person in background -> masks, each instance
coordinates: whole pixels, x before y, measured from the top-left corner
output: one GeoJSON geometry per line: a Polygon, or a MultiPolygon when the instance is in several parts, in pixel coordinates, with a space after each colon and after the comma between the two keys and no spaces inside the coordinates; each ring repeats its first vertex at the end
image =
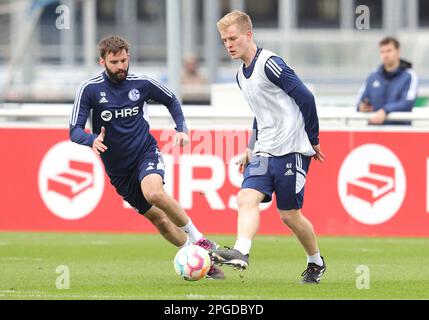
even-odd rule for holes
{"type": "Polygon", "coordinates": [[[181,83],[185,85],[202,85],[207,83],[206,79],[199,71],[198,61],[196,56],[192,55],[188,55],[184,58],[183,63],[183,69],[181,77],[181,83]]]}
{"type": "Polygon", "coordinates": [[[411,124],[410,121],[398,121],[386,120],[387,116],[390,112],[403,112],[412,111],[417,96],[418,84],[418,78],[410,62],[401,59],[400,44],[398,40],[392,37],[386,37],[380,41],[379,46],[382,64],[378,69],[369,75],[366,81],[360,90],[357,108],[358,112],[375,112],[368,122],[376,125],[387,124],[411,124]]]}

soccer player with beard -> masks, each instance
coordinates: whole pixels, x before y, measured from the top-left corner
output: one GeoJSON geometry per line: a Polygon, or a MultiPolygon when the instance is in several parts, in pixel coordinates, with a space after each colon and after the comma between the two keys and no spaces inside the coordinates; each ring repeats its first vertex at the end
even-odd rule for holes
{"type": "MultiPolygon", "coordinates": [[[[188,143],[187,128],[179,101],[169,89],[149,77],[128,74],[129,64],[129,45],[125,39],[117,36],[108,36],[99,42],[98,47],[100,55],[99,62],[106,71],[82,83],[76,95],[73,109],[70,120],[70,138],[73,142],[90,147],[101,157],[110,180],[118,193],[133,207],[153,224],[168,241],[178,247],[192,243],[209,250],[219,248],[216,243],[205,238],[194,225],[179,203],[167,194],[163,188],[164,172],[164,163],[156,141],[150,132],[149,124],[145,117],[146,104],[148,100],[154,100],[166,106],[175,122],[177,132],[173,139],[173,145],[183,146],[188,143]],[[91,111],[92,133],[85,132],[84,128],[91,111]]],[[[214,279],[223,279],[224,275],[220,268],[213,265],[206,277],[214,279]]]]}

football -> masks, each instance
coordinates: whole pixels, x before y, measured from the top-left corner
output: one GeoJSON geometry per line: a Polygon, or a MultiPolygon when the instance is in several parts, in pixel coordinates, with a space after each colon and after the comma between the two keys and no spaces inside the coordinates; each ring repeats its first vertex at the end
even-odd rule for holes
{"type": "Polygon", "coordinates": [[[177,253],[174,259],[174,267],[177,273],[184,279],[190,281],[196,281],[204,278],[207,274],[211,266],[211,259],[208,251],[203,248],[199,246],[194,245],[190,245],[180,249],[177,253]]]}

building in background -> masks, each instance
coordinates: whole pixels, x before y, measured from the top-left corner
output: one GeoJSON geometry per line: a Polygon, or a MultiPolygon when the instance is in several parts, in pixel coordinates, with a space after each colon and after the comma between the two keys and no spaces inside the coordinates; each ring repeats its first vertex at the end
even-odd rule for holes
{"type": "MultiPolygon", "coordinates": [[[[213,0],[181,0],[180,5],[180,18],[177,22],[180,29],[181,48],[175,48],[179,60],[191,53],[197,57],[202,73],[210,83],[233,82],[232,71],[238,66],[223,52],[215,26],[217,19],[232,9],[244,10],[253,17],[255,37],[258,45],[269,47],[284,57],[289,64],[303,75],[303,79],[320,95],[354,95],[363,79],[376,65],[378,54],[375,44],[386,35],[396,36],[403,44],[403,56],[412,61],[421,80],[423,94],[429,85],[429,62],[426,58],[429,53],[429,2],[422,0],[213,0]],[[356,10],[360,5],[369,8],[369,29],[358,29],[355,24],[362,12],[356,10]]],[[[158,79],[167,72],[167,34],[168,0],[65,0],[61,1],[43,0],[0,0],[0,89],[4,100],[33,101],[72,101],[77,84],[98,70],[96,44],[99,39],[109,34],[116,34],[126,37],[131,43],[131,67],[133,72],[146,74],[158,79]],[[64,14],[68,19],[68,28],[57,28],[64,14]]],[[[209,85],[203,88],[209,104],[209,85]]]]}

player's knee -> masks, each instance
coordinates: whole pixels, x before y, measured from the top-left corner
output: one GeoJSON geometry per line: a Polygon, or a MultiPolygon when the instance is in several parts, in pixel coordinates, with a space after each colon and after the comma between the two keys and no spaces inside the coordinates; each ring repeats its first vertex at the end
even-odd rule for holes
{"type": "Polygon", "coordinates": [[[237,204],[239,209],[251,207],[260,205],[253,195],[245,190],[242,190],[238,193],[237,198],[237,204]]]}
{"type": "Polygon", "coordinates": [[[280,214],[282,220],[287,226],[295,224],[300,218],[301,216],[300,210],[289,210],[285,211],[282,211],[280,214]]]}
{"type": "Polygon", "coordinates": [[[289,225],[290,225],[292,220],[290,216],[284,215],[282,217],[281,215],[281,220],[282,220],[284,224],[289,225]]]}
{"type": "Polygon", "coordinates": [[[163,216],[158,217],[152,221],[151,221],[156,228],[161,231],[168,230],[172,222],[170,221],[168,217],[163,215],[163,216]]]}
{"type": "Polygon", "coordinates": [[[148,192],[145,196],[146,199],[149,203],[158,207],[164,203],[166,202],[166,196],[165,192],[161,190],[162,191],[154,191],[148,192]]]}

